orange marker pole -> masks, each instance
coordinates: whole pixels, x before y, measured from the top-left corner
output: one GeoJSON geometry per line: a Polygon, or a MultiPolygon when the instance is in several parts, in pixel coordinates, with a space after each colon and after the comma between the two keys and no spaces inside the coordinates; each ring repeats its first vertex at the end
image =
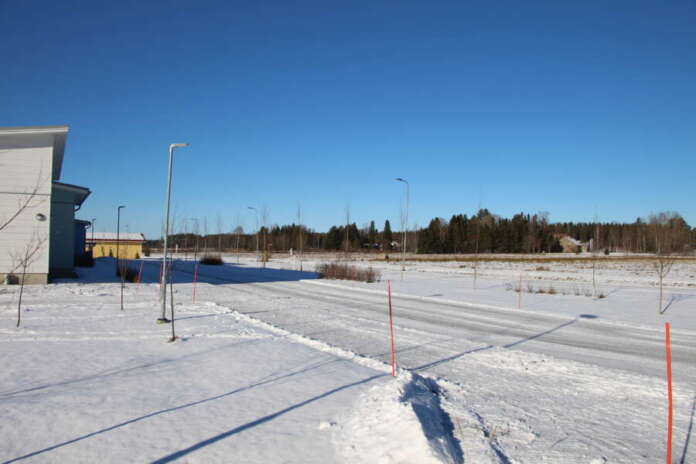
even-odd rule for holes
{"type": "Polygon", "coordinates": [[[198,263],[197,261],[194,267],[194,272],[193,289],[193,293],[192,302],[195,303],[196,293],[197,278],[198,270],[198,263]]]}
{"type": "Polygon", "coordinates": [[[392,363],[392,376],[395,377],[396,373],[395,367],[396,365],[395,357],[394,340],[394,336],[393,321],[392,310],[391,291],[390,282],[388,279],[387,283],[388,295],[388,309],[389,313],[390,335],[391,361],[392,363]]]}
{"type": "Polygon", "coordinates": [[[521,309],[522,290],[522,272],[520,272],[519,281],[518,303],[518,309],[521,309]]]}
{"type": "Polygon", "coordinates": [[[668,394],[668,428],[667,451],[667,456],[666,460],[667,464],[672,464],[672,438],[673,416],[672,378],[671,352],[670,323],[666,322],[665,324],[666,336],[666,350],[667,372],[668,394]]]}

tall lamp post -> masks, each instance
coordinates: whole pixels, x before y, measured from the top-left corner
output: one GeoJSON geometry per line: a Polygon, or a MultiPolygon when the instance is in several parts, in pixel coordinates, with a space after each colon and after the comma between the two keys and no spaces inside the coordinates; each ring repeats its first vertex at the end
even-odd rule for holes
{"type": "Polygon", "coordinates": [[[408,216],[409,211],[410,193],[410,185],[407,180],[401,178],[397,178],[394,180],[405,183],[406,189],[406,209],[404,222],[402,225],[403,232],[402,257],[402,272],[405,271],[405,255],[407,240],[408,216]]]}
{"type": "Polygon", "coordinates": [[[257,261],[258,263],[259,257],[259,227],[258,212],[257,208],[249,206],[248,209],[251,210],[255,211],[255,221],[256,227],[256,247],[257,261]]]}
{"type": "Polygon", "coordinates": [[[162,270],[161,301],[161,317],[156,321],[159,323],[167,323],[171,321],[166,318],[166,316],[167,261],[167,251],[169,228],[169,215],[171,195],[172,173],[173,159],[174,149],[182,147],[187,147],[189,143],[177,143],[169,145],[168,170],[168,176],[166,196],[164,216],[164,230],[163,247],[162,270]]]}
{"type": "Polygon", "coordinates": [[[123,310],[123,302],[124,282],[125,278],[124,274],[124,270],[121,268],[120,261],[119,247],[120,243],[120,217],[121,209],[126,207],[122,205],[117,207],[117,224],[116,257],[117,275],[120,275],[121,279],[121,295],[120,302],[122,312],[123,310]]]}

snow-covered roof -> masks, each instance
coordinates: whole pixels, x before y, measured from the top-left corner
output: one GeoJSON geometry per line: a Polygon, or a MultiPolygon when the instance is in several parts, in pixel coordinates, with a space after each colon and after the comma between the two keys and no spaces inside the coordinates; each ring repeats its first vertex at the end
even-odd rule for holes
{"type": "Polygon", "coordinates": [[[565,238],[569,241],[575,245],[580,246],[584,244],[580,241],[570,236],[566,236],[565,238]]]}
{"type": "MultiPolygon", "coordinates": [[[[90,233],[87,234],[87,241],[109,240],[113,241],[117,240],[117,232],[94,232],[94,234],[90,233]]],[[[121,232],[118,236],[119,241],[145,241],[146,239],[143,233],[129,233],[121,232]]]]}

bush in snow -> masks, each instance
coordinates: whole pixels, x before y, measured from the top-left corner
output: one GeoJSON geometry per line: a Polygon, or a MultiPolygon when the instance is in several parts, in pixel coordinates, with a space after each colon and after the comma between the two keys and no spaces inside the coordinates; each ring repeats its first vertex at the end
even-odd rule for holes
{"type": "Polygon", "coordinates": [[[116,273],[118,277],[122,277],[124,281],[133,283],[137,282],[138,278],[138,270],[129,266],[127,262],[122,261],[120,266],[117,269],[117,273],[116,273]]]}
{"type": "Polygon", "coordinates": [[[201,264],[212,265],[222,265],[223,261],[220,255],[214,254],[206,254],[201,257],[200,262],[201,264]]]}
{"type": "Polygon", "coordinates": [[[367,282],[372,282],[379,281],[381,276],[380,272],[371,267],[365,268],[335,262],[317,265],[316,272],[319,273],[321,278],[328,279],[334,279],[351,280],[367,282]]]}

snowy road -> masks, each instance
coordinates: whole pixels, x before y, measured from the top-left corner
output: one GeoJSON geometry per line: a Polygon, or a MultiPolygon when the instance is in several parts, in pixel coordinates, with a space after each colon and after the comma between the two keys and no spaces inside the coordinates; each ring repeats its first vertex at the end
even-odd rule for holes
{"type": "MultiPolygon", "coordinates": [[[[500,347],[544,354],[609,368],[616,368],[660,378],[664,377],[664,333],[658,330],[604,322],[583,314],[573,318],[483,306],[467,305],[417,298],[393,296],[395,322],[398,329],[421,334],[396,340],[400,351],[411,352],[398,360],[403,368],[424,369],[431,365],[439,365],[449,358],[473,348],[500,347]],[[480,345],[472,347],[472,340],[480,345]]],[[[241,312],[247,312],[259,319],[365,355],[385,358],[384,350],[386,313],[386,294],[354,289],[316,281],[278,282],[278,275],[269,269],[262,274],[268,282],[258,283],[260,274],[236,269],[234,274],[200,275],[200,279],[217,285],[223,284],[230,292],[231,299],[217,303],[231,305],[241,312]],[[239,299],[231,297],[234,293],[274,301],[282,297],[285,303],[263,312],[239,306],[239,299]],[[373,331],[366,333],[365,322],[372,322],[373,331]],[[371,346],[381,347],[370,351],[371,346]]],[[[673,368],[680,381],[692,384],[696,383],[696,333],[675,331],[672,335],[673,368]]]]}

